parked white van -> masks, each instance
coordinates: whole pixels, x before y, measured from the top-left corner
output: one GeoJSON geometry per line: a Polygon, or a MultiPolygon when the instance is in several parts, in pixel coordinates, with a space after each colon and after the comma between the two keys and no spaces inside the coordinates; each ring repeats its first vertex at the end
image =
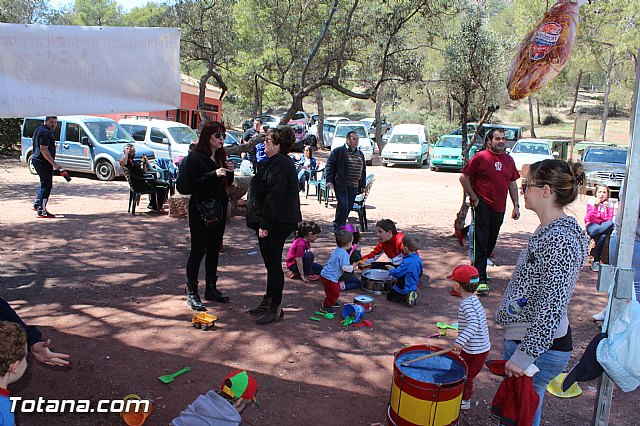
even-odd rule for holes
{"type": "Polygon", "coordinates": [[[429,140],[424,126],[417,124],[399,124],[394,126],[388,142],[384,147],[381,154],[381,162],[386,167],[389,163],[400,164],[408,164],[420,167],[424,164],[428,164],[429,160],[429,140]]]}
{"type": "Polygon", "coordinates": [[[195,131],[185,124],[177,122],[143,117],[134,117],[119,119],[119,124],[132,135],[135,140],[141,142],[154,151],[156,158],[171,158],[173,162],[179,157],[183,157],[188,155],[188,150],[191,143],[197,143],[198,137],[195,131]]]}
{"type": "MultiPolygon", "coordinates": [[[[144,145],[134,143],[134,139],[120,125],[110,118],[77,115],[73,116],[58,116],[58,124],[54,132],[56,144],[56,162],[66,170],[71,171],[95,174],[99,180],[110,181],[123,174],[119,164],[119,160],[123,153],[123,148],[130,143],[134,144],[136,151],[136,159],[140,160],[145,155],[152,165],[154,161],[154,153],[144,145]]],[[[44,123],[45,117],[27,117],[23,119],[21,142],[21,161],[29,166],[31,173],[36,174],[31,161],[31,156],[33,152],[33,142],[32,137],[37,127],[44,123]]]]}

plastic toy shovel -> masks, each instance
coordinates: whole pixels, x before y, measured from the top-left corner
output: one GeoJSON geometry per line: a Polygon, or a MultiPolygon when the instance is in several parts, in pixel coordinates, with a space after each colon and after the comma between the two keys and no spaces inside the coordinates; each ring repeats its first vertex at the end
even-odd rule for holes
{"type": "Polygon", "coordinates": [[[443,322],[437,322],[437,327],[441,329],[451,329],[458,330],[458,324],[454,324],[450,325],[443,322]]]}
{"type": "Polygon", "coordinates": [[[180,375],[189,371],[190,371],[190,367],[186,367],[172,374],[160,376],[159,380],[166,384],[173,382],[176,377],[180,375]]]}

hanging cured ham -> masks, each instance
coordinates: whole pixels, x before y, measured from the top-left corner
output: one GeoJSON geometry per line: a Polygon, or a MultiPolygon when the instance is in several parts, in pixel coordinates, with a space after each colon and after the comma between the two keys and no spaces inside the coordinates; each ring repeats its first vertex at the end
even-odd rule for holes
{"type": "Polygon", "coordinates": [[[507,89],[511,99],[518,100],[526,97],[539,90],[551,81],[560,73],[567,63],[574,43],[579,21],[578,10],[579,5],[577,1],[565,0],[560,0],[551,7],[535,28],[528,33],[522,42],[510,68],[507,84],[507,89]]]}

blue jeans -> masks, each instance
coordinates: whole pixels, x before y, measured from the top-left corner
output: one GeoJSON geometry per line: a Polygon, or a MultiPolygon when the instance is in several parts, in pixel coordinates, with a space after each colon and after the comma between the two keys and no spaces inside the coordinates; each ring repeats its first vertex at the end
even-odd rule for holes
{"type": "Polygon", "coordinates": [[[310,171],[305,169],[300,169],[298,172],[298,179],[299,189],[300,191],[304,190],[306,186],[306,182],[308,181],[310,175],[310,171]]]}
{"type": "Polygon", "coordinates": [[[34,204],[34,206],[37,210],[39,214],[44,214],[46,211],[46,205],[52,189],[53,177],[53,166],[46,160],[43,161],[32,159],[32,163],[38,174],[40,180],[40,184],[34,204]]]}
{"type": "Polygon", "coordinates": [[[613,221],[606,221],[600,224],[592,223],[586,225],[586,230],[589,237],[593,239],[596,243],[593,255],[594,257],[594,261],[600,261],[601,255],[607,238],[613,230],[613,221]]]}
{"type": "MultiPolygon", "coordinates": [[[[307,251],[303,256],[302,260],[304,272],[305,275],[310,275],[312,274],[319,275],[323,268],[323,266],[319,264],[314,262],[314,255],[311,251],[307,251]]],[[[297,274],[301,274],[298,268],[297,263],[295,263],[287,269],[297,274]]]]}
{"type": "Polygon", "coordinates": [[[337,202],[335,217],[333,224],[333,228],[334,232],[339,230],[339,228],[345,225],[349,214],[354,204],[355,199],[359,189],[355,187],[337,188],[337,186],[334,190],[337,202]]]}
{"type": "MultiPolygon", "coordinates": [[[[632,266],[634,270],[634,284],[636,296],[636,300],[640,301],[640,242],[637,238],[634,243],[633,255],[632,262],[632,266]]],[[[609,247],[610,259],[610,264],[617,263],[617,239],[618,241],[617,231],[614,229],[610,237],[609,247]]]]}
{"type": "MultiPolygon", "coordinates": [[[[541,414],[543,399],[547,386],[558,374],[562,373],[570,357],[571,352],[564,352],[552,350],[548,350],[537,358],[534,364],[541,370],[533,376],[533,380],[534,388],[539,397],[539,404],[534,417],[533,426],[539,426],[541,421],[541,414]]],[[[517,344],[509,340],[504,340],[504,359],[510,359],[517,348],[517,344]]]]}

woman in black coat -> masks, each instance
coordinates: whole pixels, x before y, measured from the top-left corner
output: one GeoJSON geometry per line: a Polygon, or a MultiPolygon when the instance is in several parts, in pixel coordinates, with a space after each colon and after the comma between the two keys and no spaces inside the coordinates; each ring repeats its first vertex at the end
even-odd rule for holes
{"type": "Polygon", "coordinates": [[[290,127],[281,126],[269,130],[265,139],[265,152],[269,158],[252,179],[249,191],[247,214],[247,225],[258,233],[260,251],[267,270],[267,288],[261,304],[248,312],[261,316],[255,321],[259,324],[265,324],[283,318],[284,314],[281,307],[284,279],[282,264],[282,253],[286,238],[294,231],[301,220],[297,174],[293,160],[287,155],[296,140],[293,131],[290,127]]]}
{"type": "Polygon", "coordinates": [[[191,242],[191,249],[186,267],[187,283],[187,306],[196,311],[206,311],[199,296],[198,289],[198,274],[202,258],[206,252],[205,267],[205,300],[225,303],[229,302],[229,297],[222,294],[217,288],[217,271],[219,254],[222,244],[226,221],[227,205],[229,200],[226,188],[233,183],[233,166],[228,165],[226,154],[223,148],[225,133],[225,127],[217,121],[210,121],[204,125],[197,144],[186,159],[186,172],[187,182],[191,195],[189,202],[189,223],[191,242]],[[221,220],[206,223],[199,208],[199,203],[215,201],[221,211],[221,220]]]}

